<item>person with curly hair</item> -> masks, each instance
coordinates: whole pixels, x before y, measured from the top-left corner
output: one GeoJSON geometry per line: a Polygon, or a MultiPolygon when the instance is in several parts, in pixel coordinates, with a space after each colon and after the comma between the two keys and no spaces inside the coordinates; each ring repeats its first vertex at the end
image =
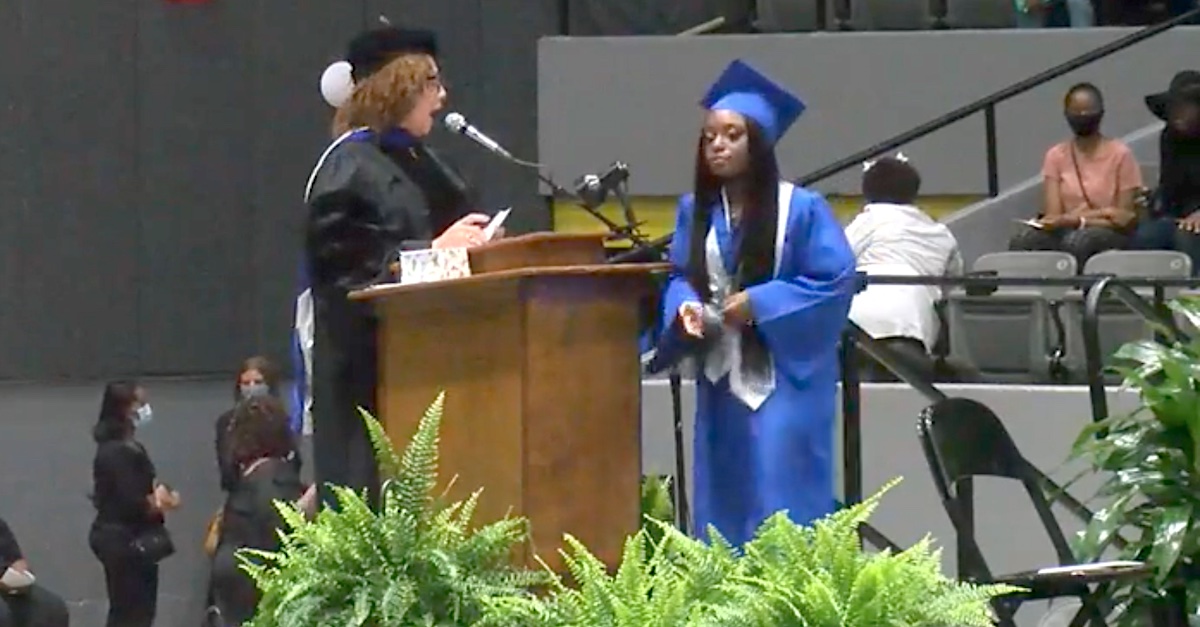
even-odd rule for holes
{"type": "Polygon", "coordinates": [[[315,507],[315,488],[303,486],[296,467],[289,459],[295,445],[287,411],[278,400],[270,396],[249,396],[236,407],[231,418],[229,436],[231,456],[241,477],[233,484],[224,504],[220,536],[212,562],[210,586],[213,612],[220,624],[241,625],[253,616],[258,600],[257,590],[253,582],[238,566],[236,551],[246,548],[277,552],[280,541],[277,531],[284,526],[274,502],[294,502],[310,515],[315,507]]]}
{"type": "Polygon", "coordinates": [[[376,321],[370,303],[348,301],[347,292],[382,279],[398,250],[469,247],[483,243],[488,216],[468,211],[474,202],[468,185],[424,143],[447,96],[437,58],[437,42],[432,32],[388,27],[367,31],[351,41],[346,61],[334,65],[343,69],[343,89],[322,89],[337,109],[332,130],[337,137],[314,168],[306,195],[309,212],[306,226],[305,267],[309,289],[297,300],[297,312],[311,311],[311,323],[296,324],[308,371],[297,376],[298,383],[310,382],[314,469],[324,502],[331,500],[328,483],[376,492],[378,480],[373,454],[358,408],[374,411],[377,376],[376,321]]]}

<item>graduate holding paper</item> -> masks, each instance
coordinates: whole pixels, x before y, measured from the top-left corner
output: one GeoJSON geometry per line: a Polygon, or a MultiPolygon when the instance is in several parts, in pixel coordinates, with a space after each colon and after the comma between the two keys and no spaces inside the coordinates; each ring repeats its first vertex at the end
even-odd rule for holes
{"type": "Polygon", "coordinates": [[[805,524],[834,510],[833,445],[839,344],[857,282],[854,255],[833,212],[821,195],[781,180],[774,151],[775,144],[804,111],[803,102],[740,60],[728,67],[701,102],[707,111],[698,146],[694,193],[681,197],[670,255],[672,274],[664,299],[664,333],[658,345],[658,363],[692,360],[698,368],[694,469],[694,527],[699,535],[710,524],[736,546],[747,542],[767,516],[784,509],[794,521],[805,524]]]}

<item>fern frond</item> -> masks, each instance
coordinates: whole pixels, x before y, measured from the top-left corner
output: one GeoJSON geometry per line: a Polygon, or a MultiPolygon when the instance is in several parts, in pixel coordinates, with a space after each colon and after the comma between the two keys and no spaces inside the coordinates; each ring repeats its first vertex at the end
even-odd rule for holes
{"type": "Polygon", "coordinates": [[[401,474],[401,460],[392,441],[381,423],[363,408],[359,406],[358,411],[364,423],[366,432],[374,454],[380,479],[384,481],[393,480],[401,474]]]}
{"type": "Polygon", "coordinates": [[[433,491],[436,485],[437,477],[439,434],[444,405],[444,392],[439,392],[434,401],[425,412],[411,441],[401,456],[398,474],[395,481],[395,496],[398,500],[398,507],[411,512],[424,512],[429,508],[433,500],[433,491]]]}

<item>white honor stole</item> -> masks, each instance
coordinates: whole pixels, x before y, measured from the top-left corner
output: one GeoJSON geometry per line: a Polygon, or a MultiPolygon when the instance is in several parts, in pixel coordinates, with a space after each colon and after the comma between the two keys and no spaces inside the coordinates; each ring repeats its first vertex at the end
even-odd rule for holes
{"type": "MultiPolygon", "coordinates": [[[[728,374],[731,393],[753,410],[759,409],[775,389],[775,370],[773,358],[768,351],[768,365],[765,372],[748,372],[743,369],[742,344],[742,335],[739,329],[726,326],[719,338],[703,356],[703,375],[714,384],[728,374]]],[[[710,227],[706,240],[706,263],[714,302],[720,304],[732,293],[732,280],[725,268],[715,227],[710,227]]],[[[775,241],[773,278],[779,275],[783,253],[783,248],[790,217],[791,201],[796,186],[788,182],[781,182],[779,186],[776,236],[775,241]]],[[[728,199],[722,190],[722,209],[728,232],[732,233],[728,199]]]]}

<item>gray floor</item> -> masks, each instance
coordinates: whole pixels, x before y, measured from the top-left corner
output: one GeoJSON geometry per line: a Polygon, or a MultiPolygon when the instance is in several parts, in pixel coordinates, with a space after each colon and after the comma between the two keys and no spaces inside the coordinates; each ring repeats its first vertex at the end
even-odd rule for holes
{"type": "MultiPolygon", "coordinates": [[[[86,494],[90,488],[90,466],[93,449],[89,434],[98,409],[101,384],[82,385],[0,385],[0,418],[4,423],[0,447],[0,513],[15,530],[40,581],[68,598],[76,627],[100,627],[106,607],[101,569],[87,549],[86,536],[92,513],[86,494]]],[[[206,575],[200,546],[206,522],[219,503],[213,448],[213,420],[231,404],[229,385],[223,381],[155,381],[147,383],[156,419],[141,432],[163,478],[181,491],[186,505],[168,520],[180,552],[163,563],[158,626],[195,627],[199,624],[199,599],[206,575]]],[[[863,393],[864,483],[868,493],[896,475],[906,479],[885,501],[876,518],[877,526],[903,546],[929,534],[946,547],[953,546],[954,536],[938,501],[915,439],[915,417],[925,402],[902,385],[867,385],[863,393]]],[[[1026,455],[1047,472],[1060,467],[1072,440],[1089,418],[1086,390],[1076,387],[960,386],[947,392],[980,399],[998,411],[1026,455]]],[[[1023,495],[1013,486],[984,484],[979,487],[979,533],[985,550],[997,553],[996,570],[1014,570],[1044,564],[1049,548],[1023,495]]],[[[643,465],[646,472],[674,472],[669,395],[664,381],[646,381],[643,402],[643,465]]],[[[1042,609],[1034,607],[1018,616],[1023,627],[1036,625],[1042,609]]],[[[954,571],[953,550],[944,555],[948,574],[954,571]]],[[[1110,400],[1114,407],[1129,406],[1129,396],[1110,400]]],[[[691,387],[685,391],[685,415],[690,414],[691,387]]]]}

